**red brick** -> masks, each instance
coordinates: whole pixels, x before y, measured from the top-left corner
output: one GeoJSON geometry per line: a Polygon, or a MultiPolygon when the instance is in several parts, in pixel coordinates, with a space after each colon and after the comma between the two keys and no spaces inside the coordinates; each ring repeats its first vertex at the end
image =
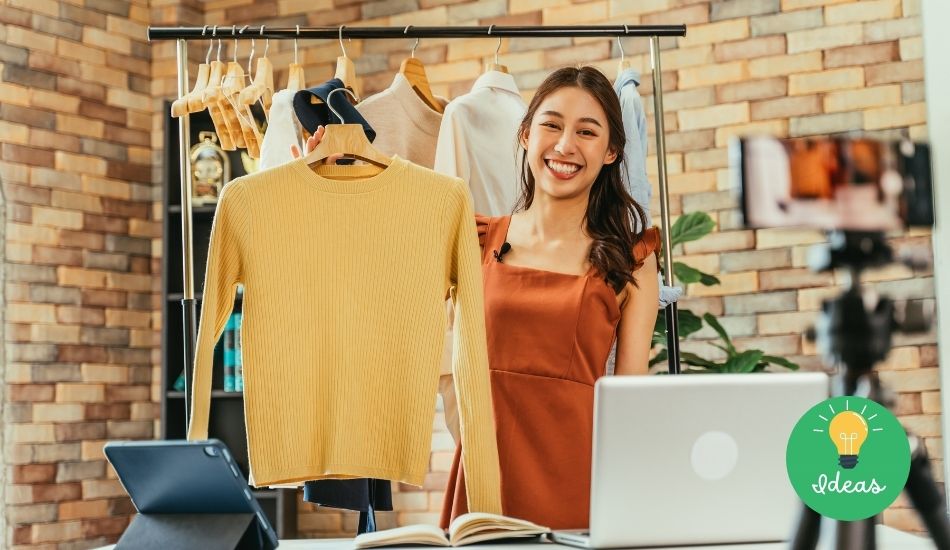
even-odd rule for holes
{"type": "Polygon", "coordinates": [[[110,233],[127,234],[129,229],[129,223],[128,219],[124,218],[104,216],[86,213],[84,216],[83,228],[88,231],[110,233]]]}
{"type": "Polygon", "coordinates": [[[63,75],[75,78],[79,78],[81,74],[80,69],[80,65],[78,61],[64,58],[53,54],[41,51],[32,51],[29,56],[28,65],[30,69],[50,72],[59,75],[63,75]]]}
{"type": "Polygon", "coordinates": [[[98,518],[106,517],[110,515],[110,501],[106,499],[100,499],[96,500],[87,500],[67,502],[60,503],[58,509],[58,516],[59,520],[98,518]]]}
{"type": "Polygon", "coordinates": [[[551,67],[558,66],[589,62],[604,59],[609,56],[610,46],[610,41],[604,41],[585,44],[568,48],[564,48],[549,50],[545,51],[545,66],[551,67]]]}
{"type": "MultiPolygon", "coordinates": [[[[151,173],[152,167],[148,165],[125,162],[113,161],[108,163],[106,176],[110,178],[122,180],[129,180],[137,182],[147,182],[151,181],[151,173]]],[[[148,206],[140,205],[146,208],[148,206]]]]}
{"type": "Polygon", "coordinates": [[[128,55],[110,51],[106,52],[107,64],[109,67],[119,69],[134,74],[145,76],[150,76],[150,65],[148,60],[135,58],[128,55]]]}
{"type": "Polygon", "coordinates": [[[36,148],[8,143],[2,144],[2,159],[6,161],[31,165],[36,166],[53,166],[55,161],[54,153],[52,150],[36,148]]]}
{"type": "Polygon", "coordinates": [[[821,112],[821,103],[818,95],[810,95],[808,96],[796,96],[753,102],[750,107],[751,120],[757,120],[779,118],[816,114],[821,112]]]}
{"type": "Polygon", "coordinates": [[[60,17],[67,20],[76,22],[85,26],[91,26],[106,29],[107,19],[106,14],[81,7],[71,5],[62,1],[60,4],[60,17]]]}
{"type": "Polygon", "coordinates": [[[714,48],[714,54],[717,61],[722,62],[784,54],[786,51],[785,37],[781,35],[772,35],[731,42],[727,42],[720,44],[716,44],[714,48]]]}
{"type": "Polygon", "coordinates": [[[32,207],[25,204],[12,203],[9,210],[10,220],[12,221],[29,225],[32,221],[32,207]]]}
{"type": "Polygon", "coordinates": [[[121,403],[119,404],[87,404],[86,409],[85,418],[89,420],[107,420],[130,419],[130,405],[127,403],[121,403]]]}
{"type": "Polygon", "coordinates": [[[33,502],[37,503],[42,502],[56,502],[74,500],[81,498],[81,483],[60,483],[58,484],[41,484],[33,485],[33,502]]]}
{"type": "Polygon", "coordinates": [[[865,69],[866,86],[873,86],[881,84],[923,80],[923,67],[922,60],[914,60],[910,61],[905,61],[886,63],[868,66],[865,69]]]}
{"type": "Polygon", "coordinates": [[[542,11],[533,11],[517,14],[499,16],[479,19],[479,25],[485,25],[512,26],[540,26],[542,22],[542,11]]]}
{"type": "Polygon", "coordinates": [[[11,202],[16,202],[40,205],[49,205],[51,198],[51,190],[29,186],[10,183],[6,183],[4,187],[7,200],[11,202]]]}
{"type": "Polygon", "coordinates": [[[49,111],[5,103],[0,105],[0,120],[22,124],[36,128],[44,128],[48,130],[53,130],[56,126],[56,113],[49,111]]]}
{"type": "Polygon", "coordinates": [[[80,141],[78,137],[55,131],[33,128],[30,133],[29,145],[34,147],[43,148],[51,143],[55,143],[57,150],[73,153],[78,153],[80,150],[80,141]]]}
{"type": "Polygon", "coordinates": [[[82,252],[78,249],[55,247],[51,247],[39,245],[33,246],[33,259],[35,263],[47,265],[57,265],[82,266],[82,252]]]}
{"type": "Polygon", "coordinates": [[[15,402],[40,402],[51,401],[54,399],[55,389],[54,385],[20,384],[11,384],[7,386],[7,395],[9,400],[15,402]]]}
{"type": "MultiPolygon", "coordinates": [[[[104,422],[86,422],[82,423],[64,423],[55,425],[56,440],[62,442],[93,440],[105,439],[106,435],[106,426],[104,422]]],[[[86,414],[87,420],[93,420],[86,414]]],[[[88,405],[86,409],[88,412],[88,405]]]]}
{"type": "Polygon", "coordinates": [[[727,103],[750,100],[783,97],[787,94],[787,78],[783,77],[776,77],[764,79],[747,81],[725,84],[717,86],[717,98],[720,103],[727,103]]]}
{"type": "Polygon", "coordinates": [[[125,307],[128,297],[127,293],[123,291],[82,289],[82,304],[92,306],[115,307],[125,307]]]}
{"type": "MultiPolygon", "coordinates": [[[[32,542],[32,525],[26,525],[24,526],[13,526],[13,543],[19,545],[26,545],[32,542]]],[[[1,15],[5,10],[0,10],[1,15]]]]}
{"type": "Polygon", "coordinates": [[[132,256],[130,260],[130,266],[129,271],[132,273],[143,274],[152,273],[151,264],[151,259],[149,258],[138,256],[132,256]]]}
{"type": "Polygon", "coordinates": [[[892,61],[899,59],[899,50],[897,41],[841,47],[824,51],[824,68],[833,68],[856,65],[867,65],[892,61]]]}
{"type": "Polygon", "coordinates": [[[13,467],[13,483],[19,484],[54,483],[56,474],[56,464],[27,464],[25,465],[17,465],[13,467]]]}
{"type": "Polygon", "coordinates": [[[105,324],[105,316],[104,309],[100,308],[67,306],[59,306],[56,310],[57,322],[65,324],[76,324],[96,326],[101,326],[105,324]]]}
{"type": "Polygon", "coordinates": [[[676,9],[668,9],[653,13],[645,14],[641,17],[641,23],[646,25],[682,24],[693,25],[709,22],[709,9],[707,5],[703,4],[696,4],[676,9]]]}
{"type": "Polygon", "coordinates": [[[127,124],[127,113],[125,109],[110,106],[94,101],[84,99],[80,102],[79,111],[79,115],[92,119],[101,120],[118,124],[127,124]]]}
{"type": "Polygon", "coordinates": [[[76,78],[71,78],[60,76],[57,80],[57,85],[56,90],[62,93],[82,98],[86,100],[104,101],[106,97],[106,89],[104,85],[92,83],[76,78]]]}
{"type": "MultiPolygon", "coordinates": [[[[151,205],[142,203],[104,197],[101,200],[104,213],[127,218],[134,218],[147,219],[151,205]]],[[[117,177],[112,174],[112,168],[116,163],[109,163],[109,177],[116,177],[116,179],[127,179],[117,177]]],[[[151,175],[141,179],[138,181],[148,181],[151,175]]],[[[143,165],[143,171],[150,171],[149,167],[143,165]]]]}
{"type": "Polygon", "coordinates": [[[106,536],[109,537],[115,537],[124,532],[130,521],[130,517],[112,517],[108,518],[86,519],[82,520],[82,532],[84,538],[90,538],[106,536]]]}
{"type": "Polygon", "coordinates": [[[7,6],[5,6],[3,10],[0,10],[0,23],[1,23],[30,28],[32,24],[32,14],[27,11],[7,6]]]}
{"type": "Polygon", "coordinates": [[[106,401],[111,403],[124,402],[149,401],[149,396],[150,388],[146,386],[121,386],[111,385],[106,387],[106,401]]]}
{"type": "Polygon", "coordinates": [[[79,345],[60,345],[58,348],[58,361],[62,362],[85,363],[102,363],[108,361],[108,353],[104,348],[98,346],[94,347],[79,345]]]}
{"type": "Polygon", "coordinates": [[[59,240],[61,245],[66,246],[96,250],[104,250],[104,236],[101,234],[67,230],[59,230],[58,233],[59,240]]]}
{"type": "Polygon", "coordinates": [[[127,128],[123,126],[118,126],[111,124],[106,124],[104,131],[104,139],[115,142],[134,146],[151,147],[151,134],[145,131],[127,128]]]}

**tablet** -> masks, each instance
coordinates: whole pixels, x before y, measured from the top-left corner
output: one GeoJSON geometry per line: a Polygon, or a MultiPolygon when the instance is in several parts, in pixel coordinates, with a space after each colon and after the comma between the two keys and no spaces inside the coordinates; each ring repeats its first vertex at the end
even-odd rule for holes
{"type": "Polygon", "coordinates": [[[278,541],[277,535],[252,493],[248,484],[226,446],[220,440],[211,439],[200,441],[174,440],[126,441],[108,442],[104,448],[105,455],[116,471],[119,479],[140,514],[204,514],[249,513],[256,515],[261,530],[276,548],[278,541]]]}

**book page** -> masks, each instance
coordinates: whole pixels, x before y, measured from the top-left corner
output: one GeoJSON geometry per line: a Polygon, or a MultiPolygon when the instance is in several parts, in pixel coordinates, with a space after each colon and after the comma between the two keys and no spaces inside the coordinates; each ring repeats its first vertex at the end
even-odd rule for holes
{"type": "Polygon", "coordinates": [[[355,548],[372,548],[397,545],[415,544],[448,547],[450,545],[445,534],[439,527],[432,525],[419,524],[406,526],[380,531],[358,535],[354,540],[355,548]]]}
{"type": "Polygon", "coordinates": [[[490,540],[518,537],[529,537],[547,533],[549,529],[526,520],[485,513],[469,513],[458,517],[451,525],[449,529],[449,538],[453,546],[457,546],[490,540]]]}

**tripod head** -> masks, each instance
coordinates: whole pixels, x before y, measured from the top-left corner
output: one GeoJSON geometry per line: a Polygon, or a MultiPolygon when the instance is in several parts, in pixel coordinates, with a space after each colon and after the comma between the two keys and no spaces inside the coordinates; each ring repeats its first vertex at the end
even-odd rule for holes
{"type": "Polygon", "coordinates": [[[826,271],[841,268],[847,268],[850,275],[847,287],[838,297],[824,301],[816,325],[807,335],[816,342],[818,349],[826,363],[844,365],[835,393],[843,395],[861,395],[880,402],[886,401],[872,372],[874,365],[885,359],[891,348],[893,331],[898,330],[906,332],[926,331],[932,319],[921,300],[896,301],[861,287],[861,274],[865,269],[887,265],[895,261],[893,252],[881,232],[833,231],[829,236],[829,246],[813,248],[810,253],[809,263],[814,271],[826,271]]]}

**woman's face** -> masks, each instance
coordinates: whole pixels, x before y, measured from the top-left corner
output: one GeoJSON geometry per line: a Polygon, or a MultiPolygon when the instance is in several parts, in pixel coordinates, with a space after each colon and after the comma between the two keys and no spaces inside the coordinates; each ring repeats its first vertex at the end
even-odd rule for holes
{"type": "Polygon", "coordinates": [[[546,97],[538,107],[532,119],[527,135],[521,135],[521,145],[527,149],[527,161],[535,181],[535,193],[543,193],[557,199],[568,199],[588,194],[603,165],[617,161],[617,152],[609,150],[609,131],[606,114],[596,99],[586,91],[574,86],[559,89],[546,97]]]}

